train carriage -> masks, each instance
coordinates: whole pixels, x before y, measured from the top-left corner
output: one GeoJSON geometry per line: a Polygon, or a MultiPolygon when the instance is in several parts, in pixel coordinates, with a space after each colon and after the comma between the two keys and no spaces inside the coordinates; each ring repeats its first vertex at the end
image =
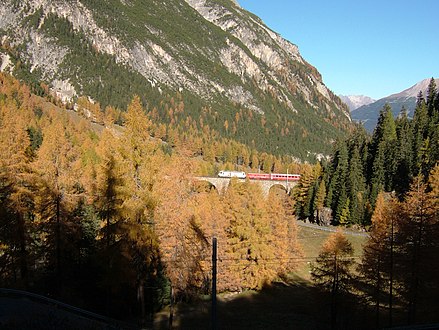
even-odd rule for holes
{"type": "Polygon", "coordinates": [[[298,174],[294,174],[274,173],[247,173],[247,177],[252,180],[264,180],[285,181],[296,181],[300,180],[300,175],[298,174]]]}
{"type": "Polygon", "coordinates": [[[271,173],[247,173],[239,171],[221,171],[218,173],[218,177],[225,178],[230,178],[234,177],[242,179],[248,178],[251,180],[263,180],[284,181],[296,181],[300,180],[300,175],[298,174],[271,173]]]}

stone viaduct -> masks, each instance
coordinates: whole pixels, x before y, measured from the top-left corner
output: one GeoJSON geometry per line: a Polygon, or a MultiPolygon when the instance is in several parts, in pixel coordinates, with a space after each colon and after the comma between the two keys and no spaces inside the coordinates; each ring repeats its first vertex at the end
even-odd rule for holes
{"type": "MultiPolygon", "coordinates": [[[[262,189],[264,196],[268,197],[270,189],[275,186],[279,186],[283,188],[289,194],[292,188],[297,185],[297,181],[288,181],[262,180],[248,180],[252,183],[255,183],[260,185],[262,189]]],[[[219,193],[224,193],[227,189],[230,183],[231,178],[207,177],[195,177],[196,180],[209,182],[210,184],[216,188],[219,193]]],[[[239,182],[246,182],[247,179],[235,179],[239,182]]]]}

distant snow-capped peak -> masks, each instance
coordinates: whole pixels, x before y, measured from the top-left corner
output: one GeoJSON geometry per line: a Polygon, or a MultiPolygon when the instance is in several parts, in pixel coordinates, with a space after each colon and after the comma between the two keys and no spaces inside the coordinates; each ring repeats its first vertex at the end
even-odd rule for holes
{"type": "Polygon", "coordinates": [[[345,96],[343,95],[339,95],[340,99],[345,103],[347,104],[350,110],[351,111],[352,111],[364,105],[366,105],[375,102],[375,100],[367,96],[361,95],[349,95],[345,96]]]}

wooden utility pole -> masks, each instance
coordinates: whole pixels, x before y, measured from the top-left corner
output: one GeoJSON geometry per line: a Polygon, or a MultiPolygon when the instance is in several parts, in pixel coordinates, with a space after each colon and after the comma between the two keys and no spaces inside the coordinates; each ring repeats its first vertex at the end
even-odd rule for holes
{"type": "Polygon", "coordinates": [[[212,318],[212,329],[215,330],[217,329],[217,309],[216,292],[217,270],[217,238],[213,236],[212,241],[212,304],[211,308],[212,308],[211,314],[212,318]]]}
{"type": "Polygon", "coordinates": [[[174,299],[174,295],[172,283],[171,282],[170,291],[170,307],[169,324],[169,329],[172,329],[173,325],[173,316],[174,312],[173,307],[174,299]]]}

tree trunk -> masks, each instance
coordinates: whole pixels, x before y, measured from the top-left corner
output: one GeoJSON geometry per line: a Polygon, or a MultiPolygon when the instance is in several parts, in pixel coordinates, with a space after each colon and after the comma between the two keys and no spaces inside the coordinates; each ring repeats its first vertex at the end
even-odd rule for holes
{"type": "Polygon", "coordinates": [[[393,257],[394,259],[394,221],[392,216],[391,223],[391,235],[390,240],[391,238],[390,245],[390,273],[389,286],[390,284],[389,293],[389,327],[392,327],[393,321],[393,278],[394,262],[393,257]]]}
{"type": "Polygon", "coordinates": [[[141,313],[141,325],[144,326],[146,325],[146,319],[145,306],[144,289],[144,285],[143,280],[140,280],[138,285],[137,294],[138,300],[140,305],[141,313]]]}
{"type": "Polygon", "coordinates": [[[60,200],[60,196],[57,196],[56,201],[56,226],[55,230],[56,250],[56,270],[57,278],[58,294],[59,294],[61,290],[62,280],[61,257],[61,219],[60,200]]]}
{"type": "Polygon", "coordinates": [[[338,276],[338,270],[337,257],[338,256],[334,255],[334,276],[332,288],[331,293],[331,329],[334,330],[337,328],[337,306],[338,276]]]}
{"type": "Polygon", "coordinates": [[[25,221],[23,215],[19,213],[17,214],[18,224],[18,233],[20,248],[20,258],[19,256],[20,264],[20,276],[24,290],[28,290],[29,283],[28,276],[28,254],[26,240],[25,225],[25,221]]]}
{"type": "Polygon", "coordinates": [[[380,289],[381,283],[380,279],[380,274],[381,262],[380,257],[378,254],[377,276],[376,293],[375,291],[376,297],[376,303],[375,307],[376,319],[376,329],[380,329],[379,325],[380,321],[379,322],[380,316],[379,318],[380,306],[380,289]]]}

